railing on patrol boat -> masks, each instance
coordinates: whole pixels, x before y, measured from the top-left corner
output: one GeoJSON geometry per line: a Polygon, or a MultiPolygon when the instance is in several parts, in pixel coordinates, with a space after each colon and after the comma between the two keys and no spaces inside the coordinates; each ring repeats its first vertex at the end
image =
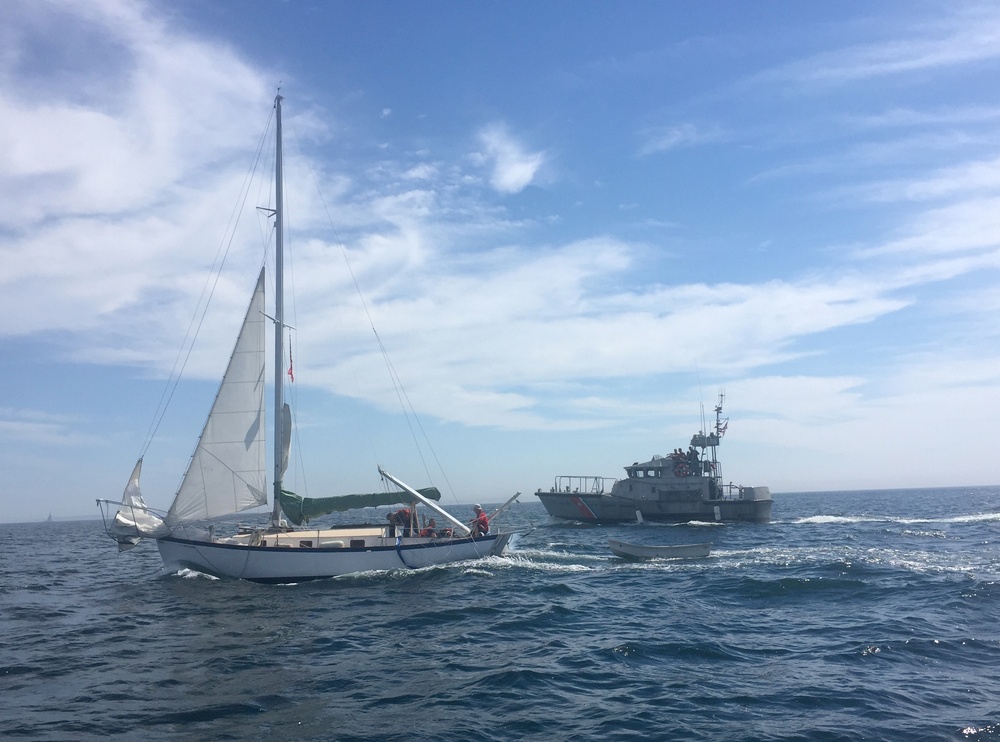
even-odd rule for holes
{"type": "Polygon", "coordinates": [[[554,485],[549,491],[550,493],[579,494],[601,495],[610,490],[616,480],[612,477],[592,476],[557,476],[554,485]]]}

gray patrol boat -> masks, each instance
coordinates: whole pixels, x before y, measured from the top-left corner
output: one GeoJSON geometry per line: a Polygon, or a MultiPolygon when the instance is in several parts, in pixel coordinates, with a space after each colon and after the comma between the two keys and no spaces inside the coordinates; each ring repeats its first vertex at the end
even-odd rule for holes
{"type": "Polygon", "coordinates": [[[687,452],[677,449],[668,456],[654,455],[651,460],[626,466],[624,479],[595,476],[558,476],[549,491],[539,489],[535,494],[552,517],[594,523],[610,523],[641,520],[672,522],[704,521],[770,523],[772,500],[768,487],[727,484],[723,482],[717,450],[728,425],[728,418],[722,419],[722,405],[725,395],[719,394],[714,430],[706,435],[702,430],[693,436],[687,452]]]}

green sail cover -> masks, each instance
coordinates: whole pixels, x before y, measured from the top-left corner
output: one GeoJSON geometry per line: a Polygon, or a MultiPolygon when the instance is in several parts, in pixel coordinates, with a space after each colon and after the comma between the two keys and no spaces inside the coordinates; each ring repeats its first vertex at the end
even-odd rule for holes
{"type": "MultiPolygon", "coordinates": [[[[334,512],[339,512],[367,507],[396,504],[406,502],[409,496],[403,492],[360,494],[353,494],[322,498],[304,498],[290,491],[282,490],[280,497],[281,508],[287,519],[296,525],[307,523],[310,519],[334,512]]],[[[440,500],[440,492],[436,487],[416,490],[425,497],[436,501],[440,500]]]]}

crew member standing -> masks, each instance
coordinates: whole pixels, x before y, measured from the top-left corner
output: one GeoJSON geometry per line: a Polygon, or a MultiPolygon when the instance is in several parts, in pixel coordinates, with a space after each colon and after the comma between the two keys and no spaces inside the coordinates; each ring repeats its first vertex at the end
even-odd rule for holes
{"type": "Polygon", "coordinates": [[[394,512],[387,514],[387,518],[392,528],[390,535],[395,535],[395,527],[401,528],[401,535],[404,537],[410,537],[412,532],[412,525],[411,521],[412,515],[412,511],[408,508],[402,508],[394,512]]]}
{"type": "Polygon", "coordinates": [[[469,523],[473,537],[485,535],[489,533],[489,519],[479,504],[476,504],[473,509],[477,516],[469,523]]]}

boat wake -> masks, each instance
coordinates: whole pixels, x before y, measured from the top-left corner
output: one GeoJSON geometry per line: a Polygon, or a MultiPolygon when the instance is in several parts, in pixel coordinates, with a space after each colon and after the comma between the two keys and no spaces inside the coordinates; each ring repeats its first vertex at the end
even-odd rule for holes
{"type": "Polygon", "coordinates": [[[212,581],[216,581],[220,578],[196,570],[184,567],[179,567],[176,565],[165,565],[154,575],[154,579],[167,579],[172,578],[189,579],[203,579],[212,581]]]}

